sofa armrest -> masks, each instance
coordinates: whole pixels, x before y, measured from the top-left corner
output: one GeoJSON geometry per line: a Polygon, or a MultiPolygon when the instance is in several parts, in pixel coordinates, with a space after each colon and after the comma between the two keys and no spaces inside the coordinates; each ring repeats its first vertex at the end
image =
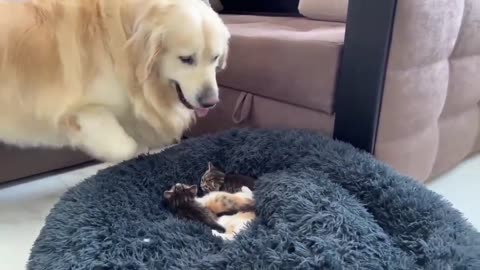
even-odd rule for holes
{"type": "Polygon", "coordinates": [[[480,24],[480,5],[478,0],[370,0],[349,2],[344,50],[337,87],[335,110],[336,115],[334,136],[370,152],[402,173],[424,181],[448,170],[479,149],[480,141],[480,95],[478,74],[480,74],[480,24]]]}
{"type": "Polygon", "coordinates": [[[420,179],[432,178],[454,167],[466,157],[478,150],[475,145],[480,139],[480,78],[480,0],[413,0],[411,1],[398,1],[388,66],[376,145],[376,156],[392,165],[400,171],[420,179]]]}

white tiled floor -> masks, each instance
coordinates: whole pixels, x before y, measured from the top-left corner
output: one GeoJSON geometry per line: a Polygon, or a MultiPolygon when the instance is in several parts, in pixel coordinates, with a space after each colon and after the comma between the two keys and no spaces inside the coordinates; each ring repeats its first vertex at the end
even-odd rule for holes
{"type": "Polygon", "coordinates": [[[431,182],[427,184],[429,188],[442,195],[450,201],[453,205],[456,208],[463,212],[464,214],[475,227],[480,231],[480,155],[477,155],[461,164],[455,169],[431,182]]]}
{"type": "MultiPolygon", "coordinates": [[[[13,185],[0,187],[0,270],[17,270],[24,269],[33,242],[37,236],[51,207],[55,204],[60,196],[69,188],[77,184],[87,177],[96,173],[98,170],[110,166],[107,164],[99,164],[59,174],[47,176],[34,180],[13,185]]],[[[451,201],[455,207],[463,212],[476,228],[480,228],[480,155],[467,161],[451,172],[430,183],[429,188],[441,194],[451,201]]]]}
{"type": "Polygon", "coordinates": [[[32,245],[38,234],[50,209],[58,200],[61,195],[69,188],[79,183],[87,177],[94,174],[100,169],[107,167],[107,164],[100,164],[59,174],[51,175],[13,185],[0,187],[0,270],[16,270],[25,269],[25,265],[32,245]]]}

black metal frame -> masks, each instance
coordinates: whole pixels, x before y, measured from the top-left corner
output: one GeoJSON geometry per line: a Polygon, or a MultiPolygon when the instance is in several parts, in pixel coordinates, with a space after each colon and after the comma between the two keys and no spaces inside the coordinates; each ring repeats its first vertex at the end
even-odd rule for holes
{"type": "Polygon", "coordinates": [[[281,16],[279,15],[288,16],[292,15],[295,16],[300,15],[298,10],[299,0],[221,0],[223,7],[223,12],[230,14],[268,14],[274,16],[281,16]]]}
{"type": "Polygon", "coordinates": [[[335,119],[334,138],[350,143],[356,147],[374,154],[384,86],[394,22],[397,0],[370,0],[366,1],[356,0],[350,0],[348,10],[345,41],[337,84],[335,106],[335,119]]]}

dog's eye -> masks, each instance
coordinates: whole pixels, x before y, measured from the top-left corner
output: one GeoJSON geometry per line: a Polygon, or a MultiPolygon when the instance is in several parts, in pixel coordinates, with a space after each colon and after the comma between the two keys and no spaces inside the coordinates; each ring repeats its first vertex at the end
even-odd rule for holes
{"type": "Polygon", "coordinates": [[[189,65],[194,65],[195,61],[194,57],[192,56],[179,56],[179,60],[183,63],[189,65]]]}
{"type": "Polygon", "coordinates": [[[217,55],[213,57],[212,60],[214,62],[218,60],[219,56],[220,55],[217,55]]]}

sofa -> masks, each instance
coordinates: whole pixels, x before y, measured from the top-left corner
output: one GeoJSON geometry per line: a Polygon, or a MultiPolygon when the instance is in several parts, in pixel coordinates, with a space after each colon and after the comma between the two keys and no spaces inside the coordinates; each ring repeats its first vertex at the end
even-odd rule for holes
{"type": "Polygon", "coordinates": [[[40,174],[54,171],[80,165],[92,161],[92,158],[80,152],[67,149],[49,150],[51,149],[23,149],[12,146],[0,144],[0,183],[4,183],[15,180],[40,174]]]}
{"type": "Polygon", "coordinates": [[[204,119],[200,119],[189,135],[194,136],[235,127],[274,128],[307,128],[349,143],[373,154],[400,172],[422,181],[427,181],[451,169],[468,157],[480,150],[480,4],[478,0],[381,0],[359,1],[337,0],[282,0],[242,1],[224,0],[216,4],[232,34],[228,68],[219,75],[222,103],[204,119]]]}

